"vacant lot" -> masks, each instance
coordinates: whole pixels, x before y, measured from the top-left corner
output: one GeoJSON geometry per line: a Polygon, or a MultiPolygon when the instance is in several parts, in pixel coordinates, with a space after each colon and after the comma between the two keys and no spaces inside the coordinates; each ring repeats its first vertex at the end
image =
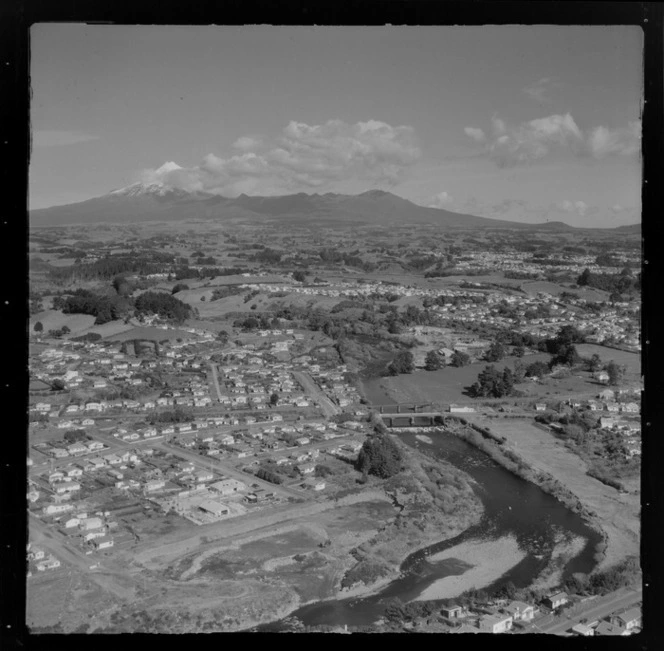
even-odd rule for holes
{"type": "Polygon", "coordinates": [[[599,567],[606,567],[616,563],[626,556],[639,554],[640,509],[639,496],[634,494],[621,494],[616,490],[587,475],[585,462],[567,448],[557,439],[550,434],[538,428],[530,421],[510,418],[491,420],[473,415],[468,420],[490,429],[497,434],[507,438],[507,444],[533,468],[550,474],[566,486],[586,507],[597,513],[602,527],[608,535],[608,545],[605,558],[599,567]]]}
{"type": "Polygon", "coordinates": [[[606,299],[607,293],[600,290],[596,290],[591,288],[581,287],[572,289],[553,282],[545,281],[522,282],[522,280],[521,289],[529,295],[534,296],[539,292],[546,293],[555,296],[557,296],[564,291],[573,293],[583,300],[594,301],[601,301],[606,299]]]}
{"type": "Polygon", "coordinates": [[[177,338],[188,339],[192,338],[192,334],[183,330],[171,329],[165,329],[149,326],[133,327],[131,329],[106,337],[111,341],[124,341],[137,339],[158,341],[169,340],[176,340],[177,338]]]}
{"type": "MultiPolygon", "coordinates": [[[[487,362],[478,362],[461,368],[447,367],[437,371],[419,371],[406,375],[373,379],[363,383],[363,389],[368,400],[375,404],[390,404],[407,402],[424,403],[432,402],[445,404],[454,403],[472,403],[476,401],[463,393],[465,389],[476,381],[479,373],[487,366],[487,362]]],[[[521,359],[525,365],[538,361],[549,361],[550,355],[542,353],[525,356],[521,359]]],[[[506,366],[513,368],[517,358],[508,357],[494,364],[500,370],[506,366]]]]}
{"type": "Polygon", "coordinates": [[[101,325],[94,325],[88,329],[80,333],[81,335],[85,334],[94,333],[98,334],[103,338],[109,338],[120,333],[125,332],[133,328],[134,327],[126,323],[121,318],[101,325]]]}
{"type": "Polygon", "coordinates": [[[641,362],[639,354],[610,348],[603,346],[591,344],[578,344],[577,349],[581,357],[590,357],[594,354],[598,354],[603,362],[608,362],[612,360],[618,364],[627,366],[627,373],[626,380],[631,382],[640,380],[641,374],[641,362]]]}
{"type": "Polygon", "coordinates": [[[75,335],[90,328],[94,324],[95,316],[80,314],[65,314],[58,310],[48,310],[36,314],[29,319],[29,332],[33,332],[34,326],[37,322],[41,322],[43,326],[43,334],[46,335],[50,329],[56,330],[66,326],[70,329],[71,333],[75,335]]]}

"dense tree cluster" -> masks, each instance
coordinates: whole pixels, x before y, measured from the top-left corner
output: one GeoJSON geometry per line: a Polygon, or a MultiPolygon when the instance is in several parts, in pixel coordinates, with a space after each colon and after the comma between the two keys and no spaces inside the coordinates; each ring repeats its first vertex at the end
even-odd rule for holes
{"type": "Polygon", "coordinates": [[[543,340],[538,344],[539,348],[551,354],[550,366],[563,365],[572,367],[580,363],[581,359],[574,344],[583,342],[585,339],[583,333],[579,331],[575,326],[567,325],[561,328],[556,337],[543,340]]]}
{"type": "Polygon", "coordinates": [[[266,247],[254,254],[251,258],[254,261],[266,264],[276,264],[280,262],[283,256],[283,253],[266,247]]]}
{"type": "Polygon", "coordinates": [[[135,299],[135,309],[138,314],[151,313],[180,324],[189,317],[192,311],[190,306],[171,295],[163,292],[158,292],[146,291],[135,299]]]}
{"type": "Polygon", "coordinates": [[[246,330],[263,329],[267,329],[271,327],[271,321],[267,316],[261,315],[263,316],[250,316],[237,319],[232,323],[234,327],[246,330]]]}
{"type": "Polygon", "coordinates": [[[593,274],[587,267],[578,278],[576,282],[580,286],[585,286],[613,293],[621,294],[627,294],[641,291],[641,275],[640,273],[633,279],[629,273],[611,274],[593,274]]]}
{"type": "Polygon", "coordinates": [[[413,372],[414,368],[414,362],[412,353],[409,351],[400,351],[388,366],[387,374],[393,376],[401,374],[408,374],[413,372]]]}
{"type": "Polygon", "coordinates": [[[492,362],[496,362],[502,360],[505,355],[505,347],[498,341],[496,341],[491,344],[485,355],[485,361],[492,362]]]}
{"type": "Polygon", "coordinates": [[[66,431],[64,435],[64,439],[67,443],[71,444],[88,440],[90,437],[86,434],[85,430],[79,429],[74,429],[66,431]]]}
{"type": "MultiPolygon", "coordinates": [[[[64,314],[88,314],[96,317],[95,324],[103,324],[115,319],[121,318],[127,312],[131,305],[129,300],[118,295],[112,296],[97,294],[88,290],[78,289],[73,295],[66,298],[55,297],[61,299],[59,303],[64,314]]],[[[54,300],[54,308],[56,303],[54,300]]]]}
{"type": "Polygon", "coordinates": [[[433,371],[441,369],[445,365],[442,357],[436,350],[432,350],[427,353],[425,360],[425,369],[429,371],[433,371]]]}
{"type": "Polygon", "coordinates": [[[611,360],[606,366],[605,369],[609,377],[609,384],[615,386],[620,385],[624,379],[626,372],[626,366],[617,364],[615,361],[611,360]]]}
{"type": "Polygon", "coordinates": [[[55,268],[49,273],[54,280],[66,281],[79,280],[109,280],[121,274],[131,274],[146,275],[163,271],[164,265],[169,265],[173,263],[174,255],[156,251],[146,250],[139,253],[124,255],[109,255],[89,264],[82,264],[65,267],[55,268]]]}
{"type": "Polygon", "coordinates": [[[513,371],[505,366],[502,372],[491,365],[485,367],[478,376],[478,380],[469,389],[469,394],[473,397],[479,397],[500,398],[512,395],[514,388],[515,381],[513,371]]]}
{"type": "Polygon", "coordinates": [[[365,440],[358,456],[357,467],[364,475],[370,474],[383,478],[388,478],[396,474],[401,470],[402,460],[401,452],[397,445],[388,435],[382,434],[375,434],[365,440]]]}
{"type": "Polygon", "coordinates": [[[533,377],[540,378],[546,375],[550,372],[549,366],[546,362],[538,361],[530,364],[526,367],[525,372],[525,377],[533,377]]]}
{"type": "Polygon", "coordinates": [[[193,412],[189,409],[184,409],[180,407],[174,408],[176,409],[164,411],[150,415],[149,420],[150,424],[161,423],[179,423],[188,422],[193,419],[193,412]]]}
{"type": "Polygon", "coordinates": [[[591,575],[579,574],[573,574],[563,585],[564,589],[570,593],[584,595],[604,595],[634,584],[638,581],[641,574],[641,569],[639,559],[635,557],[628,558],[605,570],[595,572],[591,575]]]}
{"type": "Polygon", "coordinates": [[[469,355],[462,351],[455,351],[450,359],[450,365],[454,367],[463,367],[469,364],[471,360],[469,355]]]}
{"type": "Polygon", "coordinates": [[[283,483],[283,478],[279,474],[264,467],[260,467],[256,472],[256,477],[277,485],[283,483]]]}

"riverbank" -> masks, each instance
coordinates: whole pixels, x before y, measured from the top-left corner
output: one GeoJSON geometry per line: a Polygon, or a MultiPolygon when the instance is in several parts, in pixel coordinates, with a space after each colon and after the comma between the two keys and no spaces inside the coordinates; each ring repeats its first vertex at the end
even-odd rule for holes
{"type": "Polygon", "coordinates": [[[580,537],[574,537],[570,539],[563,539],[558,537],[550,560],[547,566],[531,585],[531,589],[543,592],[554,588],[560,585],[564,567],[570,560],[582,552],[586,541],[580,537]]]}
{"type": "MultiPolygon", "coordinates": [[[[596,550],[597,562],[603,561],[607,544],[608,534],[594,510],[580,500],[578,496],[568,488],[567,482],[562,483],[556,475],[534,462],[547,454],[542,448],[534,447],[532,457],[526,460],[520,453],[522,448],[518,447],[519,453],[516,452],[517,446],[505,445],[509,440],[505,434],[520,426],[543,433],[535,426],[521,420],[515,420],[516,424],[511,424],[512,429],[504,426],[504,420],[497,423],[491,420],[492,428],[488,427],[480,417],[475,419],[467,418],[460,418],[449,421],[446,430],[483,451],[497,463],[517,476],[537,486],[543,491],[553,497],[582,518],[589,527],[602,536],[603,542],[598,545],[596,550]],[[495,428],[496,423],[503,427],[495,428]]],[[[583,476],[590,479],[584,472],[583,476]]]]}
{"type": "Polygon", "coordinates": [[[484,511],[484,507],[472,488],[472,480],[467,474],[444,461],[415,450],[398,439],[394,439],[402,453],[404,470],[385,482],[384,488],[400,511],[394,520],[383,527],[373,539],[353,549],[350,553],[357,561],[341,580],[339,598],[347,598],[351,589],[356,596],[364,596],[375,591],[378,585],[385,585],[399,576],[402,562],[415,552],[431,545],[455,537],[480,521],[484,511]]]}
{"type": "Polygon", "coordinates": [[[428,561],[433,564],[452,559],[460,561],[469,567],[461,574],[448,576],[437,580],[413,600],[418,601],[445,599],[455,597],[469,590],[483,588],[497,580],[526,557],[526,552],[520,549],[514,536],[506,536],[495,540],[475,541],[464,542],[449,549],[429,557],[428,561]]]}
{"type": "Polygon", "coordinates": [[[600,532],[604,538],[604,549],[597,549],[598,561],[597,570],[603,570],[618,563],[628,557],[640,555],[640,498],[638,494],[624,494],[587,475],[587,467],[584,461],[565,447],[559,440],[527,421],[504,419],[490,421],[479,416],[472,416],[465,420],[481,427],[490,427],[493,433],[505,439],[505,443],[500,447],[521,459],[524,464],[531,469],[531,475],[543,482],[538,484],[545,491],[549,484],[556,492],[551,491],[552,495],[581,515],[591,527],[600,532]],[[553,483],[547,478],[555,478],[553,483]]]}

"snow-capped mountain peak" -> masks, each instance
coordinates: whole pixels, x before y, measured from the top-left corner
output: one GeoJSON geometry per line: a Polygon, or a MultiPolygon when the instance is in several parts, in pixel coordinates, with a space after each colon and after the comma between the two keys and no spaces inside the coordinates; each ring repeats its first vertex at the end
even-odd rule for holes
{"type": "Polygon", "coordinates": [[[109,193],[110,195],[131,197],[146,196],[160,196],[162,197],[175,191],[173,189],[159,183],[153,183],[147,184],[140,182],[122,188],[114,190],[109,193]]]}
{"type": "Polygon", "coordinates": [[[173,188],[157,182],[149,183],[138,182],[122,188],[109,192],[107,196],[118,198],[136,198],[149,197],[161,199],[201,199],[213,196],[208,193],[196,191],[191,192],[183,189],[173,188]]]}

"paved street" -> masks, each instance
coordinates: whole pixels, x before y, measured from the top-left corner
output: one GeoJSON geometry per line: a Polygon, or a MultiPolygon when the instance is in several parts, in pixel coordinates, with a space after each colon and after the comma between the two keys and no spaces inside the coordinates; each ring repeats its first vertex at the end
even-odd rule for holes
{"type": "Polygon", "coordinates": [[[573,613],[556,617],[546,617],[534,624],[529,632],[533,632],[559,635],[564,633],[584,619],[591,622],[601,619],[614,612],[626,609],[642,601],[642,589],[623,589],[589,601],[589,602],[574,609],[573,613]]]}
{"type": "Polygon", "coordinates": [[[231,465],[213,457],[209,456],[204,456],[181,447],[172,445],[162,441],[155,446],[189,460],[209,469],[236,479],[248,484],[257,483],[263,488],[272,492],[288,497],[302,498],[304,495],[302,491],[298,491],[282,486],[269,483],[250,475],[237,470],[231,465]]]}
{"type": "Polygon", "coordinates": [[[333,403],[316,384],[308,373],[301,371],[292,371],[293,375],[303,387],[308,394],[319,404],[323,411],[325,416],[328,417],[342,412],[341,408],[333,403]]]}
{"type": "Polygon", "coordinates": [[[210,362],[210,366],[212,373],[213,381],[217,395],[218,402],[221,403],[222,395],[219,383],[217,367],[217,364],[213,362],[210,362]]]}

